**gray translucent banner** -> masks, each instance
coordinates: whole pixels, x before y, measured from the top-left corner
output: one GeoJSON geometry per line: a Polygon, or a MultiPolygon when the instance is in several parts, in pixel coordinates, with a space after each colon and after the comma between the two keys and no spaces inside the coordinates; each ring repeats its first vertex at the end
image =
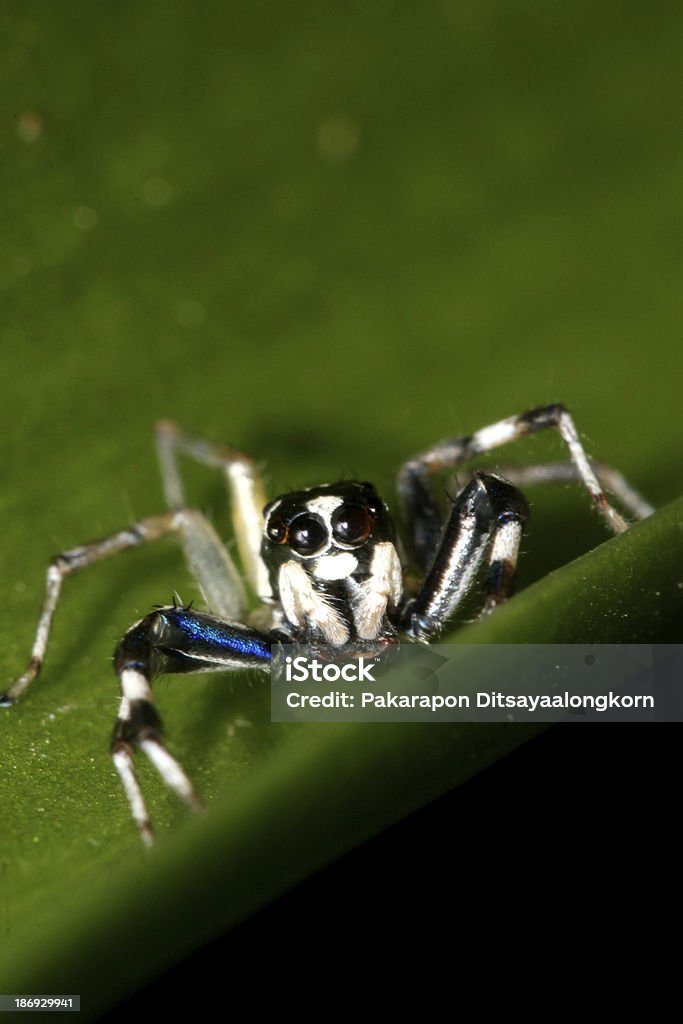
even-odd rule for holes
{"type": "Polygon", "coordinates": [[[41,995],[24,994],[20,995],[0,995],[0,1011],[28,1012],[65,1011],[80,1011],[80,995],[41,995]]]}
{"type": "Polygon", "coordinates": [[[683,721],[683,645],[406,645],[386,647],[380,654],[360,653],[350,656],[332,648],[284,645],[274,653],[271,694],[272,720],[307,722],[555,722],[560,721],[627,722],[683,721]]]}

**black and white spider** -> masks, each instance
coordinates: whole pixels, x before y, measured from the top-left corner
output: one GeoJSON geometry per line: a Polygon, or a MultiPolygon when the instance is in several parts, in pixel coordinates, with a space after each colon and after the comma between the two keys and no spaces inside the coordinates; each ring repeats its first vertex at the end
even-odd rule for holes
{"type": "Polygon", "coordinates": [[[113,535],[57,555],[48,567],[44,601],[27,670],[0,699],[0,707],[14,704],[41,670],[63,578],[110,556],[174,532],[180,538],[189,567],[202,589],[208,612],[175,605],[156,608],[127,631],[115,651],[114,664],[121,686],[121,701],[110,750],[143,841],[152,843],[152,830],[132,761],[136,746],[145,753],[170,788],[193,810],[201,806],[188,777],[161,740],[161,721],[153,705],[150,683],[158,674],[221,671],[244,668],[269,670],[273,645],[286,642],[344,647],[358,644],[378,650],[404,636],[410,641],[430,641],[445,627],[483,570],[486,612],[509,596],[528,506],[517,485],[570,480],[582,481],[609,529],[620,534],[628,524],[604,496],[603,484],[633,517],[640,520],[654,511],[616,470],[588,460],[569,412],[555,404],[499,421],[471,435],[444,441],[406,462],[399,470],[397,485],[410,557],[424,578],[417,592],[407,592],[395,531],[388,508],[370,483],[346,480],[286,494],[266,504],[254,461],[240,452],[189,436],[170,421],[157,424],[156,442],[169,512],[145,519],[113,535]],[[505,473],[474,472],[443,514],[430,480],[434,474],[453,470],[478,455],[546,427],[557,427],[572,461],[506,469],[505,473]],[[178,452],[225,472],[243,574],[263,606],[244,624],[248,596],[237,568],[207,518],[186,505],[177,463],[178,452]]]}

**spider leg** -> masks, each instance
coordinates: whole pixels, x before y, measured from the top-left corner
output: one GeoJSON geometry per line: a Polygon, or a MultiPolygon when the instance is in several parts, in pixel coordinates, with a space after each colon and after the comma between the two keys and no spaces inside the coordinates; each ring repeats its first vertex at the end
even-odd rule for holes
{"type": "Polygon", "coordinates": [[[22,676],[0,698],[0,706],[9,706],[15,703],[41,671],[55,613],[64,579],[68,576],[117,554],[156,540],[170,533],[176,533],[194,553],[194,563],[190,566],[196,572],[203,589],[213,600],[214,609],[225,615],[224,609],[240,608],[236,600],[230,600],[232,581],[237,572],[210,524],[200,513],[194,510],[181,509],[145,519],[104,539],[89,543],[58,554],[51,561],[47,570],[44,598],[28,666],[22,676]],[[188,535],[193,541],[187,544],[188,535]]]}
{"type": "Polygon", "coordinates": [[[223,671],[233,668],[253,668],[268,671],[270,663],[270,639],[263,633],[238,623],[225,622],[210,615],[179,607],[165,607],[154,611],[128,630],[118,646],[114,658],[115,669],[120,680],[121,703],[111,742],[111,754],[143,843],[151,846],[153,833],[133,764],[133,753],[136,748],[142,751],[158,771],[166,785],[193,811],[201,810],[201,803],[183,769],[162,742],[162,722],[152,702],[151,679],[162,673],[181,673],[223,671]]]}
{"type": "MultiPolygon", "coordinates": [[[[524,487],[557,482],[582,482],[577,466],[572,463],[557,462],[524,466],[498,466],[495,471],[516,486],[524,487]]],[[[593,459],[589,460],[595,474],[605,490],[615,496],[621,504],[634,519],[641,520],[652,514],[655,510],[618,470],[611,466],[593,459]]]]}
{"type": "Polygon", "coordinates": [[[216,445],[186,433],[174,421],[162,420],[156,424],[156,443],[167,502],[170,508],[182,508],[185,503],[177,456],[180,452],[207,466],[218,468],[224,473],[232,507],[232,514],[239,553],[245,572],[257,595],[263,600],[272,599],[270,583],[260,555],[263,530],[263,511],[266,501],[262,483],[253,460],[243,453],[226,446],[216,445]]]}
{"type": "MultiPolygon", "coordinates": [[[[614,534],[627,530],[627,523],[608,501],[584,449],[571,416],[562,404],[554,404],[501,420],[470,435],[443,441],[405,463],[399,471],[397,489],[416,554],[423,569],[429,564],[438,546],[441,529],[441,519],[438,506],[429,484],[429,478],[434,473],[445,470],[451,470],[478,455],[546,428],[556,428],[567,446],[576,477],[586,486],[596,508],[614,534]]],[[[651,508],[646,503],[636,504],[642,514],[651,508]]],[[[617,483],[617,497],[625,489],[617,483]]],[[[630,487],[625,485],[631,495],[635,494],[630,487]]]]}
{"type": "Polygon", "coordinates": [[[528,506],[522,494],[509,483],[496,475],[478,472],[453,501],[436,555],[420,592],[404,611],[403,628],[409,636],[425,641],[438,634],[470,590],[487,553],[489,558],[489,567],[485,585],[487,596],[484,611],[489,611],[507,597],[513,578],[523,526],[528,516],[528,506]]]}

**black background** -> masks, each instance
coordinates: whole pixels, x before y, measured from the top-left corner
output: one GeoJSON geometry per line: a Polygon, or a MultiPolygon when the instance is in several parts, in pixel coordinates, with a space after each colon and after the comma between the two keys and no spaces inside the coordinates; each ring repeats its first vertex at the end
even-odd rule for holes
{"type": "Polygon", "coordinates": [[[556,976],[560,992],[604,980],[605,965],[658,942],[652,919],[676,899],[680,862],[681,728],[677,725],[633,726],[569,724],[556,726],[460,787],[325,869],[225,936],[202,950],[104,1017],[109,1022],[142,1012],[208,1012],[213,1001],[222,1015],[241,997],[252,1007],[305,1005],[313,990],[324,989],[327,1001],[307,1008],[321,1014],[371,998],[401,1008],[405,998],[425,1006],[435,993],[459,1007],[462,993],[482,995],[480,976],[498,998],[538,979],[556,976]]]}

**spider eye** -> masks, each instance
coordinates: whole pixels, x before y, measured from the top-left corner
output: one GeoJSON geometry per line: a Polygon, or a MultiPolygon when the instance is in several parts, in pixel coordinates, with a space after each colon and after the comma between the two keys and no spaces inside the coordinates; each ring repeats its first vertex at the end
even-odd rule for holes
{"type": "Polygon", "coordinates": [[[367,507],[346,504],[341,506],[333,515],[331,519],[334,539],[348,545],[358,545],[367,541],[372,532],[372,516],[367,507]]]}
{"type": "Polygon", "coordinates": [[[269,521],[266,530],[266,534],[269,540],[277,544],[281,544],[285,543],[287,539],[288,529],[286,524],[281,518],[275,517],[269,521]]]}
{"type": "Polygon", "coordinates": [[[323,522],[319,516],[309,513],[303,513],[295,518],[290,525],[288,539],[289,546],[298,553],[305,556],[315,553],[327,542],[327,532],[323,522]]]}

